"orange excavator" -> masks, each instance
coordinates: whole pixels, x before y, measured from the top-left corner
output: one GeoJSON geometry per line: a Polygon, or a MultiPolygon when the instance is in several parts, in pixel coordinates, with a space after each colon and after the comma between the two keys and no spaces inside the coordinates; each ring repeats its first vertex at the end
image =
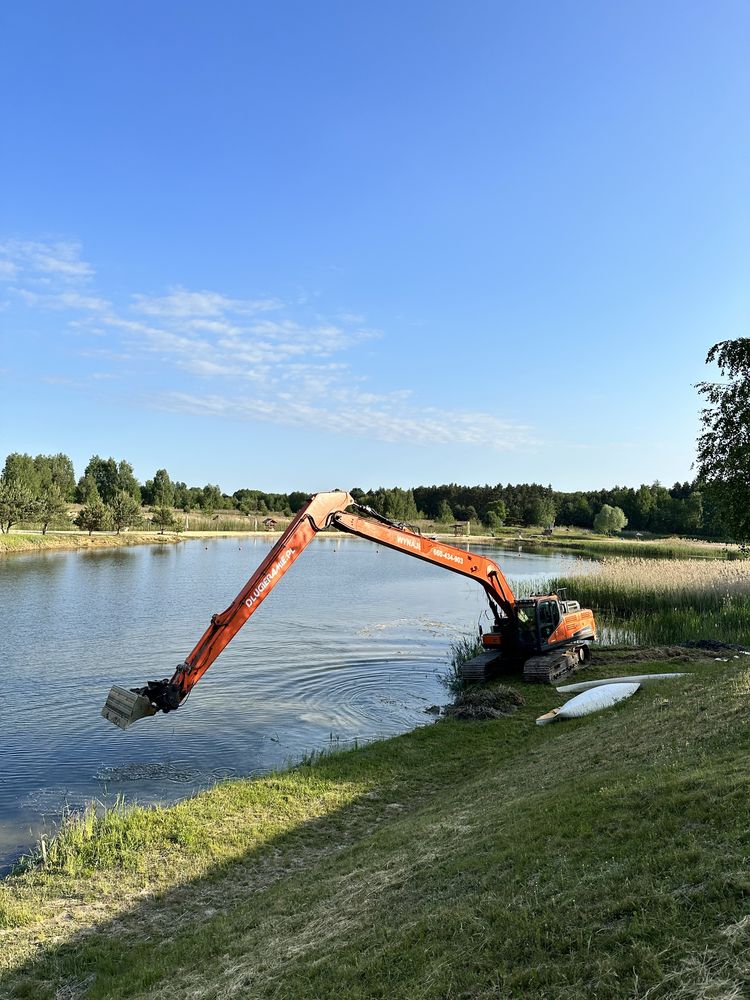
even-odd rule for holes
{"type": "Polygon", "coordinates": [[[169,679],[148,682],[144,687],[132,689],[112,687],[101,715],[122,729],[149,715],[176,710],[238,631],[253,614],[316,535],[325,528],[332,528],[364,538],[477,581],[485,590],[494,622],[490,630],[482,635],[483,652],[462,665],[462,679],[474,684],[501,670],[522,668],[525,682],[553,683],[584,665],[590,657],[589,642],[597,638],[593,613],[559,594],[537,595],[517,600],[500,567],[487,557],[428,538],[410,525],[390,520],[372,509],[356,503],[347,492],[337,491],[314,494],[304,505],[226,611],[214,615],[198,643],[169,679]]]}

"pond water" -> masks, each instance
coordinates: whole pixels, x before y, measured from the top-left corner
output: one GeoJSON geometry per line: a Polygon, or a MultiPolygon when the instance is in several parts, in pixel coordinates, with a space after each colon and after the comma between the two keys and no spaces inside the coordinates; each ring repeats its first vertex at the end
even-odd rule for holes
{"type": "MultiPolygon", "coordinates": [[[[257,538],[220,538],[169,545],[11,556],[0,560],[0,865],[2,871],[68,808],[77,810],[88,800],[170,802],[228,776],[258,774],[299,759],[307,752],[398,733],[432,721],[424,708],[449,699],[439,679],[446,671],[450,640],[475,629],[488,608],[482,588],[463,578],[355,538],[318,538],[220,657],[178,712],[144,720],[123,733],[99,716],[111,684],[129,687],[170,675],[199,638],[212,614],[228,605],[273,542],[257,538]]],[[[511,581],[557,575],[579,560],[567,555],[529,554],[472,546],[497,558],[511,581]]]]}

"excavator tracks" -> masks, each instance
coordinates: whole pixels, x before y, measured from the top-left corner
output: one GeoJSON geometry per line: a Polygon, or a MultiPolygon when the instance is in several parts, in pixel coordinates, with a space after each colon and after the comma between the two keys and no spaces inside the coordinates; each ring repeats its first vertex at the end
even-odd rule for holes
{"type": "Polygon", "coordinates": [[[566,649],[558,651],[545,653],[532,657],[525,661],[523,671],[523,681],[529,683],[535,683],[552,684],[578,671],[585,665],[580,656],[578,649],[566,649]]]}
{"type": "MultiPolygon", "coordinates": [[[[580,646],[537,655],[526,660],[523,666],[523,681],[527,683],[553,684],[581,669],[589,659],[587,646],[580,646]]],[[[498,673],[502,658],[496,651],[484,651],[461,665],[460,674],[464,683],[482,683],[498,673]]]]}
{"type": "Polygon", "coordinates": [[[461,678],[464,683],[482,683],[493,673],[492,666],[500,661],[500,655],[495,651],[484,651],[471,659],[463,663],[460,667],[460,674],[461,678]]]}

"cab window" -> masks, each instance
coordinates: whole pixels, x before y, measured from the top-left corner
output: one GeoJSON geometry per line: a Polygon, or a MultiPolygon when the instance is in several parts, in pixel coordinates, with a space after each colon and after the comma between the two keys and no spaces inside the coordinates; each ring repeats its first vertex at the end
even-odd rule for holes
{"type": "Polygon", "coordinates": [[[558,626],[560,619],[560,611],[557,602],[548,601],[539,603],[539,624],[541,637],[544,641],[549,638],[558,626]]]}
{"type": "Polygon", "coordinates": [[[533,634],[535,630],[536,621],[535,620],[534,609],[529,607],[525,608],[519,608],[518,613],[518,623],[521,631],[533,634]]]}

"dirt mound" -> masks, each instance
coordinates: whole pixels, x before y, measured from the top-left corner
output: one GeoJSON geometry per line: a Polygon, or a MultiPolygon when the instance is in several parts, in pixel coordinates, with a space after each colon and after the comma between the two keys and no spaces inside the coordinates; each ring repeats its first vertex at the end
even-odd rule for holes
{"type": "Polygon", "coordinates": [[[704,639],[700,640],[690,640],[685,642],[681,645],[688,649],[699,651],[701,650],[716,653],[731,652],[729,653],[746,652],[746,648],[740,645],[709,639],[704,639]]]}
{"type": "Polygon", "coordinates": [[[503,685],[490,688],[482,687],[471,687],[459,693],[454,702],[443,709],[443,715],[448,718],[476,720],[500,718],[511,714],[526,703],[520,693],[511,687],[503,685]]]}
{"type": "Polygon", "coordinates": [[[707,659],[718,654],[733,654],[745,652],[742,646],[709,639],[702,640],[690,640],[678,645],[660,646],[614,646],[592,647],[592,664],[599,665],[621,663],[640,663],[652,661],[670,661],[676,663],[684,663],[707,659]]]}
{"type": "Polygon", "coordinates": [[[689,662],[706,658],[706,650],[679,645],[673,646],[619,646],[592,648],[592,664],[601,665],[612,663],[640,663],[654,661],[689,662]]]}

